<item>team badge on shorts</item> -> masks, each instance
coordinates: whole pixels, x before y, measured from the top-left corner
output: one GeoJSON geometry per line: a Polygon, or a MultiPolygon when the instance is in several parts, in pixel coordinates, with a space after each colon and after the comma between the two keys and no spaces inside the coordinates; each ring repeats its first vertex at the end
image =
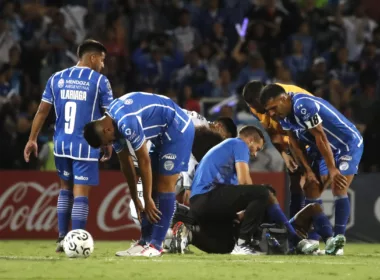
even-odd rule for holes
{"type": "Polygon", "coordinates": [[[342,171],[344,171],[348,169],[349,167],[349,163],[344,161],[345,162],[341,162],[339,165],[339,169],[342,171]]]}
{"type": "Polygon", "coordinates": [[[170,171],[174,168],[174,162],[170,160],[164,162],[164,166],[165,170],[170,171]]]}

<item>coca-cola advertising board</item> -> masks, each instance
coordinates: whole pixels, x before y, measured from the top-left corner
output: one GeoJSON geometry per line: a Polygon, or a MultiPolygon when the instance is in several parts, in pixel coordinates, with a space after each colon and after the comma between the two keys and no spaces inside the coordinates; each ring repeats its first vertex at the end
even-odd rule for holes
{"type": "MultiPolygon", "coordinates": [[[[59,193],[59,181],[55,172],[24,171],[0,171],[0,239],[51,239],[57,237],[57,218],[56,211],[57,197],[59,193]]],[[[129,204],[130,198],[129,189],[121,173],[117,171],[101,171],[100,176],[100,184],[92,189],[90,195],[90,209],[87,226],[87,230],[98,240],[130,240],[139,238],[139,228],[133,221],[129,213],[129,204]]],[[[281,173],[253,173],[252,178],[255,183],[268,183],[273,185],[277,192],[277,196],[282,206],[285,198],[285,175],[281,173]]]]}

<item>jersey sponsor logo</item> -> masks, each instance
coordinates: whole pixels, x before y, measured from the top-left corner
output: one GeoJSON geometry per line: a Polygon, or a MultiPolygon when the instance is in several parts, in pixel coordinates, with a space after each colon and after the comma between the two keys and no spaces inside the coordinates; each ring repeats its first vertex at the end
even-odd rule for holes
{"type": "Polygon", "coordinates": [[[85,86],[90,86],[90,83],[88,81],[72,80],[66,80],[66,84],[69,84],[85,86]]]}
{"type": "Polygon", "coordinates": [[[302,108],[300,112],[301,112],[301,114],[305,115],[307,112],[308,111],[304,108],[302,108]]]}
{"type": "Polygon", "coordinates": [[[61,99],[69,99],[73,100],[86,101],[87,97],[87,93],[86,91],[74,90],[67,90],[62,89],[60,92],[61,99]]]}
{"type": "Polygon", "coordinates": [[[63,173],[64,176],[70,176],[70,173],[64,170],[63,173]]]}
{"type": "Polygon", "coordinates": [[[342,171],[348,170],[349,166],[349,163],[345,161],[341,162],[339,165],[339,169],[342,171]]]}
{"type": "Polygon", "coordinates": [[[65,83],[65,80],[61,78],[58,82],[58,86],[59,88],[63,88],[65,83]]]}
{"type": "Polygon", "coordinates": [[[126,99],[124,102],[125,105],[129,105],[133,104],[133,99],[126,99]]]}
{"type": "Polygon", "coordinates": [[[75,174],[74,179],[79,180],[86,181],[90,178],[83,176],[76,176],[75,174]]]}
{"type": "Polygon", "coordinates": [[[351,161],[352,159],[352,157],[348,155],[345,155],[341,157],[340,156],[339,160],[344,161],[351,161]]]}
{"type": "Polygon", "coordinates": [[[162,156],[162,159],[173,160],[174,160],[176,159],[176,155],[174,154],[168,153],[170,154],[164,154],[166,155],[162,156]]]}
{"type": "Polygon", "coordinates": [[[164,169],[168,171],[171,171],[174,167],[174,162],[170,160],[168,160],[164,162],[164,169]]]}
{"type": "Polygon", "coordinates": [[[129,128],[127,128],[124,132],[126,136],[130,136],[132,133],[131,129],[129,128]]]}

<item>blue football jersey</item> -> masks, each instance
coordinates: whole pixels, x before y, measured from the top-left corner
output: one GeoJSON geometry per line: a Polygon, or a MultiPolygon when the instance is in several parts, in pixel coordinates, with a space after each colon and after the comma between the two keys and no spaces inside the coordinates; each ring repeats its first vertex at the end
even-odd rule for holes
{"type": "Polygon", "coordinates": [[[218,184],[238,185],[238,183],[235,165],[238,162],[244,162],[248,164],[250,157],[250,152],[246,143],[239,138],[232,138],[226,140],[212,148],[202,159],[197,167],[191,188],[191,196],[206,193],[210,191],[218,184]]]}
{"type": "Polygon", "coordinates": [[[83,130],[85,125],[91,121],[99,118],[103,115],[102,108],[107,108],[113,99],[112,89],[107,78],[101,74],[89,68],[76,66],[62,70],[52,75],[47,82],[45,90],[42,96],[42,101],[53,104],[56,117],[54,140],[54,152],[55,156],[72,158],[77,160],[98,161],[100,150],[90,147],[83,136],[83,130]]]}
{"type": "MultiPolygon", "coordinates": [[[[142,92],[132,92],[114,100],[110,105],[107,114],[116,122],[119,132],[126,140],[130,142],[131,146],[134,151],[138,150],[146,140],[150,140],[154,145],[160,145],[160,141],[175,138],[178,133],[183,133],[191,122],[191,118],[174,102],[171,99],[164,96],[142,92]],[[168,135],[169,127],[172,134],[168,135]]],[[[126,141],[121,140],[114,142],[114,148],[116,152],[121,151],[126,145],[126,141]]]]}
{"type": "Polygon", "coordinates": [[[291,115],[279,121],[284,130],[289,130],[293,131],[299,140],[311,146],[312,149],[318,150],[316,144],[314,137],[308,130],[321,124],[331,147],[334,153],[346,152],[361,146],[363,143],[363,139],[360,133],[354,125],[328,102],[321,98],[304,94],[291,94],[290,95],[292,99],[292,111],[291,115]]]}

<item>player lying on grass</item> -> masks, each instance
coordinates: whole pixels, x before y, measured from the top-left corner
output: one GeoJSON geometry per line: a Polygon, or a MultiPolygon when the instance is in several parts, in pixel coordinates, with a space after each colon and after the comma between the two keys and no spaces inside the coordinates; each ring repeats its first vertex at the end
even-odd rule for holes
{"type": "MultiPolygon", "coordinates": [[[[28,142],[25,147],[24,154],[25,161],[29,162],[30,154],[37,156],[38,151],[37,140],[40,131],[52,107],[54,107],[56,118],[54,140],[54,154],[55,164],[60,181],[60,189],[57,205],[58,227],[59,237],[57,241],[56,252],[63,252],[62,242],[68,231],[71,219],[72,229],[85,229],[89,210],[89,202],[88,197],[91,187],[99,184],[99,171],[98,164],[101,145],[95,149],[90,147],[83,137],[83,129],[86,123],[101,117],[107,107],[113,99],[112,92],[108,79],[100,73],[104,65],[106,50],[102,44],[93,40],[86,40],[78,48],[77,52],[79,60],[77,65],[63,70],[53,74],[47,82],[38,111],[35,116],[28,142]]],[[[104,147],[102,161],[108,160],[112,152],[112,146],[104,147]]]]}
{"type": "Polygon", "coordinates": [[[316,183],[309,185],[308,192],[315,202],[322,204],[320,197],[324,187],[331,181],[331,186],[334,197],[335,211],[334,235],[344,234],[350,213],[350,203],[346,192],[357,172],[363,151],[363,139],[356,127],[328,102],[320,98],[301,93],[287,93],[280,85],[272,84],[265,87],[261,93],[260,102],[271,117],[279,119],[282,128],[288,132],[291,145],[306,170],[307,177],[316,183]],[[306,158],[302,146],[309,145],[309,150],[306,158]],[[322,184],[319,184],[313,169],[320,178],[322,184]]]}
{"type": "MultiPolygon", "coordinates": [[[[195,217],[202,230],[206,231],[206,235],[212,236],[213,230],[224,225],[230,225],[238,212],[245,210],[245,214],[240,227],[239,238],[232,252],[234,254],[257,254],[250,245],[251,238],[254,231],[261,222],[256,218],[259,214],[257,204],[263,212],[267,211],[268,214],[273,221],[286,227],[290,234],[292,239],[300,240],[296,232],[281,210],[275,197],[269,193],[268,188],[262,186],[252,185],[248,164],[250,156],[253,156],[264,147],[264,140],[262,132],[258,129],[252,126],[246,126],[240,130],[237,138],[227,139],[210,150],[201,161],[197,168],[191,190],[190,206],[195,217]]],[[[303,250],[307,251],[313,247],[308,243],[305,243],[303,250]]]]}
{"type": "Polygon", "coordinates": [[[138,214],[142,213],[141,218],[141,238],[136,256],[156,257],[162,254],[162,244],[174,213],[175,207],[175,186],[179,173],[187,170],[192,148],[195,129],[190,117],[176,104],[170,99],[164,96],[141,92],[133,92],[114,100],[110,105],[104,117],[85,126],[84,133],[85,138],[92,147],[98,147],[112,143],[118,155],[122,171],[127,180],[131,195],[136,207],[138,214]],[[129,141],[137,157],[143,187],[144,209],[138,197],[136,182],[136,174],[132,158],[125,144],[125,140],[129,141]],[[147,139],[153,143],[150,155],[147,148],[147,139]]]}
{"type": "MultiPolygon", "coordinates": [[[[169,253],[186,253],[190,244],[207,253],[228,254],[234,249],[236,241],[239,235],[239,231],[240,225],[244,217],[244,211],[236,213],[235,222],[230,224],[218,225],[216,228],[204,229],[198,225],[190,209],[183,205],[178,205],[174,219],[176,221],[171,235],[165,242],[169,253]]],[[[316,203],[309,204],[298,212],[290,221],[294,228],[305,235],[313,228],[322,238],[326,245],[325,252],[329,255],[335,255],[345,244],[345,237],[342,235],[333,236],[332,227],[320,204],[316,203]]],[[[263,204],[256,203],[252,207],[256,208],[256,216],[255,225],[259,225],[262,222],[269,222],[263,210],[263,204]]],[[[253,233],[254,239],[261,237],[261,231],[257,227],[253,233]]],[[[301,241],[296,251],[302,255],[303,243],[307,241],[301,241]]],[[[257,244],[261,240],[252,240],[252,244],[257,244]]],[[[310,253],[313,251],[309,250],[305,253],[310,253]]]]}

